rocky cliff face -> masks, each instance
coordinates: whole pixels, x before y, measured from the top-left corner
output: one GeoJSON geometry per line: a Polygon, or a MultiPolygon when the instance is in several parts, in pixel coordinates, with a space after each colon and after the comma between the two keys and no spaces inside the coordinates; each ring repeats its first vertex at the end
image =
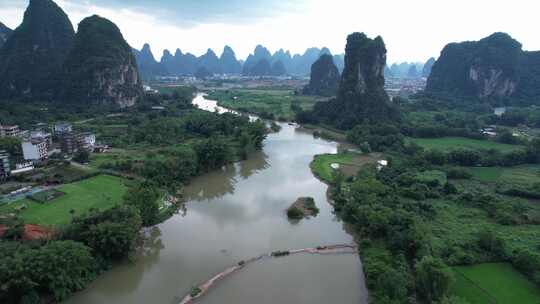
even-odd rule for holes
{"type": "Polygon", "coordinates": [[[51,0],[30,0],[28,8],[25,12],[22,24],[13,32],[0,51],[0,96],[8,98],[31,97],[47,99],[52,97],[51,88],[56,88],[60,68],[73,43],[74,31],[72,25],[64,11],[51,0]]]}
{"type": "Polygon", "coordinates": [[[315,109],[315,113],[326,121],[346,130],[358,124],[368,123],[395,122],[399,119],[399,115],[390,103],[389,98],[384,89],[384,71],[386,64],[386,50],[384,42],[380,36],[370,40],[364,33],[352,33],[347,39],[344,70],[340,82],[337,98],[329,102],[319,103],[315,109]]]}
{"type": "Polygon", "coordinates": [[[138,67],[140,71],[141,76],[145,79],[151,79],[157,76],[163,76],[167,74],[167,71],[165,67],[156,61],[150,46],[147,42],[140,51],[135,51],[133,52],[135,56],[138,67]]]}
{"type": "Polygon", "coordinates": [[[384,90],[384,68],[386,65],[386,49],[383,41],[381,37],[377,37],[373,39],[368,38],[364,33],[355,33],[348,36],[345,57],[345,65],[340,85],[339,95],[340,99],[346,100],[350,98],[369,93],[381,96],[388,100],[388,98],[384,90]]]}
{"type": "Polygon", "coordinates": [[[13,31],[2,23],[0,21],[0,48],[2,48],[2,47],[12,33],[13,31]]]}
{"type": "Polygon", "coordinates": [[[201,68],[203,67],[211,73],[214,74],[218,74],[222,73],[222,71],[219,58],[217,56],[211,49],[208,49],[206,53],[199,58],[198,63],[198,67],[201,68]]]}
{"type": "Polygon", "coordinates": [[[93,16],[85,19],[80,23],[73,47],[66,60],[63,67],[63,76],[64,81],[62,99],[69,103],[82,103],[90,105],[110,105],[122,107],[131,107],[143,96],[142,86],[135,59],[130,47],[124,39],[120,31],[113,22],[98,16],[93,16]]]}
{"type": "Polygon", "coordinates": [[[424,65],[422,71],[422,77],[428,78],[430,76],[432,68],[436,60],[434,59],[436,58],[431,57],[424,65]]]}
{"type": "Polygon", "coordinates": [[[235,54],[232,48],[228,46],[225,46],[223,51],[222,54],[219,59],[222,72],[226,74],[240,74],[242,70],[242,67],[240,63],[237,59],[235,54]]]}
{"type": "Polygon", "coordinates": [[[262,70],[262,66],[268,64],[269,66],[272,61],[272,56],[270,52],[266,48],[261,45],[257,45],[253,53],[248,56],[243,66],[242,74],[247,75],[255,75],[254,71],[262,70]]]}
{"type": "Polygon", "coordinates": [[[340,77],[338,69],[334,63],[333,59],[331,55],[325,54],[320,57],[311,67],[311,75],[309,84],[304,88],[304,94],[312,95],[329,96],[333,96],[336,94],[340,77]]]}
{"type": "Polygon", "coordinates": [[[471,42],[453,43],[448,45],[443,49],[439,58],[434,64],[427,84],[426,91],[436,95],[455,97],[470,97],[482,99],[503,98],[513,97],[518,90],[522,71],[521,63],[523,59],[524,53],[521,48],[521,44],[505,33],[496,33],[479,41],[471,42]]]}

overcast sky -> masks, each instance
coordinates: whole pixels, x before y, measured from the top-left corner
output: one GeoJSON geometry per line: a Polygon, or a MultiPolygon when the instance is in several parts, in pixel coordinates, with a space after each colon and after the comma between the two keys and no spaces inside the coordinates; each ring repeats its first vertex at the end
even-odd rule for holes
{"type": "MultiPolygon", "coordinates": [[[[381,35],[386,43],[389,63],[400,61],[423,61],[432,56],[437,57],[443,46],[449,42],[480,39],[496,31],[505,31],[521,42],[525,50],[540,50],[539,22],[537,18],[540,7],[540,0],[455,0],[451,1],[431,0],[264,0],[56,0],[66,12],[75,26],[86,16],[97,14],[112,20],[119,26],[127,41],[134,47],[140,49],[145,42],[149,42],[158,61],[165,47],[173,52],[177,48],[199,56],[211,47],[219,56],[225,44],[230,45],[242,60],[259,44],[263,44],[273,52],[280,48],[288,49],[293,53],[303,53],[306,48],[327,46],[333,53],[343,53],[347,34],[357,31],[364,32],[372,37],[381,35]]],[[[0,20],[12,29],[20,24],[28,0],[0,0],[0,20]]]]}

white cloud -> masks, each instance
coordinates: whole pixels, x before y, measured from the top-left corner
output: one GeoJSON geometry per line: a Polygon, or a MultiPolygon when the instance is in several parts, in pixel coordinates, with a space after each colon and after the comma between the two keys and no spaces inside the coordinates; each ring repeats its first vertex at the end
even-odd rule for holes
{"type": "MultiPolygon", "coordinates": [[[[279,14],[261,18],[250,24],[243,22],[203,22],[189,27],[181,26],[159,14],[151,14],[140,9],[118,9],[92,5],[89,1],[57,0],[58,4],[67,12],[75,25],[86,16],[97,14],[110,19],[119,26],[128,42],[138,49],[146,42],[150,43],[158,60],[163,49],[167,48],[173,52],[177,47],[200,56],[210,47],[219,55],[225,43],[231,45],[240,58],[245,58],[257,44],[263,44],[273,51],[283,47],[295,53],[303,52],[306,48],[327,46],[335,53],[343,52],[347,34],[356,31],[366,32],[371,37],[381,34],[387,45],[389,62],[398,61],[422,61],[431,56],[437,56],[444,45],[448,42],[479,39],[497,31],[505,31],[524,44],[524,49],[533,50],[540,49],[540,37],[536,32],[535,14],[540,10],[540,2],[524,0],[516,0],[512,3],[500,0],[458,0],[450,1],[418,0],[400,1],[334,0],[310,0],[303,11],[299,11],[297,6],[289,12],[282,10],[279,14]]],[[[8,0],[9,5],[0,5],[5,24],[14,27],[20,22],[26,1],[8,0]]]]}

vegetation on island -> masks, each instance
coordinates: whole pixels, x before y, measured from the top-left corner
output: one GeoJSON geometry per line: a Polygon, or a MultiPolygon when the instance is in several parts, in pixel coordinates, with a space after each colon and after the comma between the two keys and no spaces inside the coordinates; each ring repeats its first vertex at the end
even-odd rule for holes
{"type": "Polygon", "coordinates": [[[308,217],[315,216],[319,213],[319,209],[317,207],[313,198],[309,197],[301,197],[296,200],[287,210],[287,215],[289,219],[293,219],[297,220],[308,217]]]}

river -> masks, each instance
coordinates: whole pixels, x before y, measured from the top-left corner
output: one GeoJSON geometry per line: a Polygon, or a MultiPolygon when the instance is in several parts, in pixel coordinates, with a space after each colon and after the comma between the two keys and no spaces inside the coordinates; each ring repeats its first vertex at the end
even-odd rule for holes
{"type": "MultiPolygon", "coordinates": [[[[352,236],[346,232],[345,225],[335,217],[326,196],[327,186],[314,177],[309,167],[314,155],[324,153],[336,153],[340,147],[338,143],[314,138],[311,134],[300,131],[293,126],[281,122],[282,131],[269,135],[262,151],[250,155],[249,159],[197,178],[185,190],[186,210],[146,232],[148,238],[137,251],[135,262],[117,266],[102,275],[85,290],[74,295],[65,303],[131,303],[177,303],[195,286],[239,261],[273,251],[352,242],[352,236]],[[317,217],[296,222],[289,221],[284,211],[300,196],[313,196],[320,211],[317,217]]],[[[248,266],[219,283],[196,303],[219,304],[332,303],[367,303],[367,294],[359,255],[301,255],[265,260],[248,266]]],[[[212,111],[217,104],[198,95],[193,102],[201,108],[212,111]]]]}

